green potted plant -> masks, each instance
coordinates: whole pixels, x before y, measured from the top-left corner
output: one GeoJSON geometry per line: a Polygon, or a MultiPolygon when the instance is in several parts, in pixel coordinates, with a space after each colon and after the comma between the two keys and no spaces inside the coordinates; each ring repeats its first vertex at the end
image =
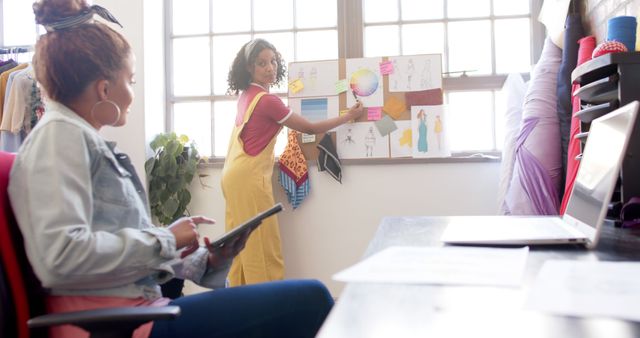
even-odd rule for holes
{"type": "Polygon", "coordinates": [[[145,164],[145,169],[148,181],[149,197],[149,202],[152,216],[162,225],[167,225],[188,213],[187,207],[191,200],[190,185],[196,173],[199,155],[194,142],[189,142],[189,138],[183,134],[179,136],[172,132],[157,135],[149,146],[154,152],[154,156],[148,159],[145,164]]]}
{"type": "MultiPolygon", "coordinates": [[[[191,200],[190,185],[196,173],[199,155],[194,142],[189,142],[189,138],[183,134],[179,136],[172,132],[157,135],[150,145],[155,155],[145,162],[145,170],[147,175],[150,207],[152,217],[162,225],[168,225],[179,218],[189,214],[187,207],[191,200]]],[[[175,278],[161,285],[163,295],[172,299],[179,297],[182,293],[184,283],[182,279],[175,278]]]]}

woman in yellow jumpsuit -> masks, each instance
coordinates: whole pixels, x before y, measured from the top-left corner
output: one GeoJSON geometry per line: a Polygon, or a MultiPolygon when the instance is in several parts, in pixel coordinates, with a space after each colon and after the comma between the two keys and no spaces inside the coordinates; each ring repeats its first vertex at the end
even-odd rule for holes
{"type": "MultiPolygon", "coordinates": [[[[239,95],[236,119],[222,173],[221,184],[226,203],[226,230],[230,230],[274,204],[272,181],[276,137],[283,126],[308,134],[316,134],[323,133],[351,120],[355,120],[364,114],[364,109],[359,102],[350,109],[348,113],[341,116],[321,121],[311,122],[300,115],[292,112],[278,96],[269,93],[269,88],[280,83],[286,76],[285,64],[280,54],[272,44],[262,39],[254,39],[243,46],[235,58],[228,77],[229,94],[239,95]]],[[[245,248],[235,259],[228,276],[229,286],[235,286],[284,279],[284,260],[282,256],[278,221],[276,216],[269,218],[250,235],[245,248]]]]}

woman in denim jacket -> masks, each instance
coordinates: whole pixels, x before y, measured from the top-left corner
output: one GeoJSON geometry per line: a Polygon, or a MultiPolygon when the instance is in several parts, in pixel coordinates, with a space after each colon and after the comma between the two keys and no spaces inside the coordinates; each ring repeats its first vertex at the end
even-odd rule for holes
{"type": "MultiPolygon", "coordinates": [[[[83,0],[42,0],[34,4],[35,20],[48,30],[37,42],[34,64],[37,79],[49,98],[44,116],[24,142],[11,173],[9,193],[18,223],[24,236],[27,254],[37,276],[48,291],[47,310],[52,313],[121,306],[155,306],[168,304],[169,300],[161,297],[159,284],[176,276],[216,290],[183,297],[170,302],[181,307],[182,315],[174,320],[147,324],[136,331],[135,337],[243,337],[247,336],[300,337],[314,336],[333,303],[325,287],[317,281],[287,281],[224,289],[224,282],[233,257],[244,248],[248,233],[222,248],[199,247],[196,225],[203,223],[210,224],[213,220],[200,216],[181,218],[166,228],[156,227],[151,223],[145,191],[126,155],[118,151],[114,143],[104,140],[98,131],[105,126],[119,127],[125,125],[133,97],[135,59],[129,44],[123,36],[105,24],[93,20],[94,13],[118,25],[117,20],[104,8],[89,5],[83,0]]],[[[70,326],[52,328],[52,337],[86,336],[86,332],[70,326]]]]}

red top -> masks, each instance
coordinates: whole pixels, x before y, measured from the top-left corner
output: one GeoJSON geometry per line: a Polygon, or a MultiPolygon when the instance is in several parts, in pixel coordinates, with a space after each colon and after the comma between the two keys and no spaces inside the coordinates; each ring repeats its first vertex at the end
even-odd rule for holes
{"type": "MultiPolygon", "coordinates": [[[[255,156],[259,154],[270,142],[275,137],[284,121],[290,116],[292,112],[278,96],[267,93],[258,102],[251,116],[241,132],[240,137],[243,142],[244,150],[248,155],[255,156]]],[[[258,93],[268,91],[255,83],[252,83],[240,96],[237,107],[236,126],[241,126],[243,119],[247,109],[253,99],[258,93]]]]}

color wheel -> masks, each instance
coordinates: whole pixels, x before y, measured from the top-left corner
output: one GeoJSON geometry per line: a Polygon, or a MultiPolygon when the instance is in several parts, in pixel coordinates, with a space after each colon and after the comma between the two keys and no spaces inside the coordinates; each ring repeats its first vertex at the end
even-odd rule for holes
{"type": "Polygon", "coordinates": [[[359,96],[369,96],[373,94],[377,89],[379,84],[378,82],[378,78],[375,73],[370,70],[366,69],[360,69],[353,73],[350,80],[350,86],[353,91],[359,96]]]}

